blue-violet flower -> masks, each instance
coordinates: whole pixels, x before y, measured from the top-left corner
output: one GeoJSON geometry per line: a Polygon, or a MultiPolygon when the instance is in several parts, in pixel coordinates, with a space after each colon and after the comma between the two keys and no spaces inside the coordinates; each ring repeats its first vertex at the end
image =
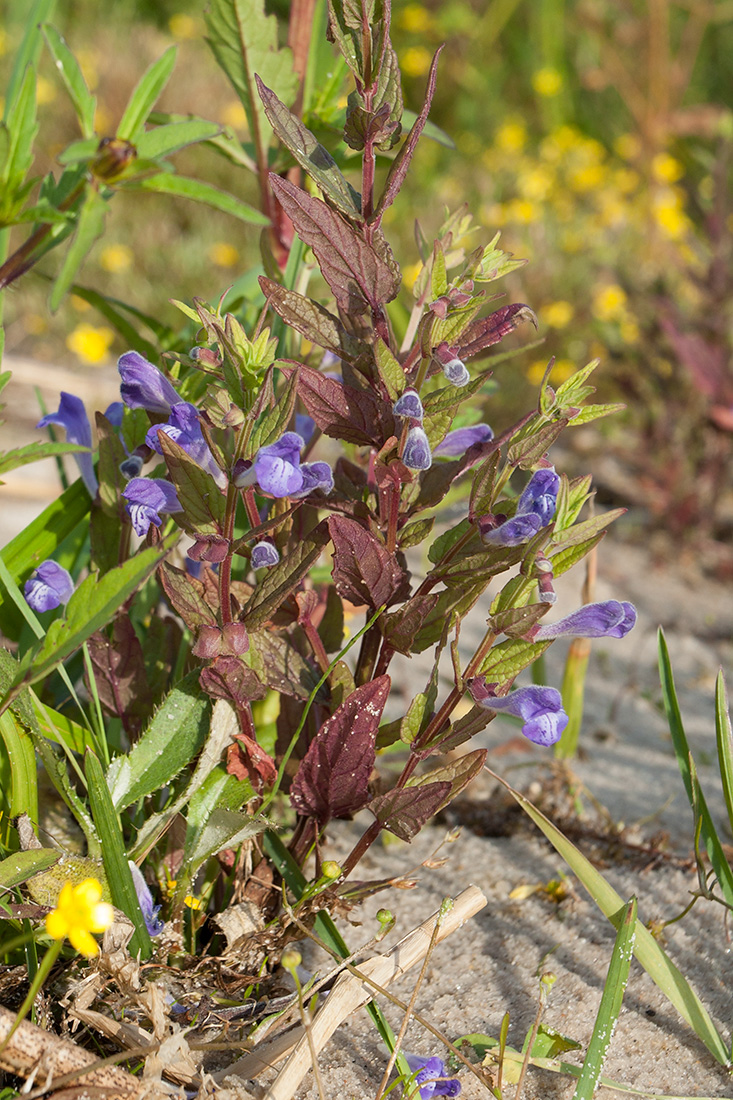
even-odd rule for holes
{"type": "Polygon", "coordinates": [[[129,481],[122,494],[135,532],[141,537],[147,534],[151,523],[157,527],[161,525],[161,514],[183,511],[173,486],[165,480],[149,478],[134,478],[129,481]]]}
{"type": "Polygon", "coordinates": [[[58,412],[46,414],[37,424],[37,428],[42,428],[51,424],[63,427],[69,442],[89,448],[89,453],[81,452],[75,453],[73,456],[79,468],[81,476],[92,498],[96,496],[98,488],[91,451],[92,443],[91,426],[82,400],[74,395],[62,391],[58,412]]]}
{"type": "Polygon", "coordinates": [[[540,469],[534,473],[518,501],[515,516],[482,535],[483,541],[493,545],[510,546],[518,545],[530,538],[551,521],[555,513],[560,482],[559,476],[552,467],[540,469]]]}
{"type": "Polygon", "coordinates": [[[585,637],[589,638],[606,637],[623,638],[635,625],[637,616],[635,607],[630,602],[610,600],[602,602],[587,604],[554,623],[540,624],[532,635],[532,640],[546,640],[564,636],[585,637]]]}
{"type": "Polygon", "coordinates": [[[28,604],[35,612],[40,613],[57,608],[61,605],[67,603],[74,591],[74,584],[69,572],[53,560],[49,559],[41,563],[24,585],[24,595],[28,604]]]}
{"type": "Polygon", "coordinates": [[[271,542],[262,541],[257,543],[252,547],[251,554],[251,564],[254,569],[276,566],[280,560],[280,556],[276,548],[271,542]]]}
{"type": "Polygon", "coordinates": [[[486,709],[508,713],[521,718],[523,722],[522,732],[530,741],[543,746],[550,746],[559,740],[570,719],[563,709],[561,693],[555,688],[535,685],[518,688],[506,696],[498,697],[492,695],[488,692],[485,684],[479,680],[470,685],[470,692],[476,704],[486,709]]]}
{"type": "Polygon", "coordinates": [[[304,440],[297,432],[288,431],[273,443],[259,449],[254,462],[254,476],[261,489],[275,497],[286,497],[297,493],[303,488],[304,475],[300,466],[300,452],[304,445],[304,440]]]}
{"type": "Polygon", "coordinates": [[[333,490],[334,486],[333,472],[330,466],[325,461],[317,461],[312,463],[305,463],[300,466],[300,471],[303,476],[303,483],[300,490],[289,494],[293,499],[301,499],[317,489],[327,494],[333,490]]]}
{"type": "Polygon", "coordinates": [[[129,351],[121,356],[118,362],[118,369],[122,379],[120,389],[123,401],[129,408],[142,408],[148,411],[163,414],[168,413],[173,406],[180,403],[179,395],[167,378],[151,363],[136,351],[129,351]]]}
{"type": "Polygon", "coordinates": [[[420,427],[412,427],[408,432],[402,457],[402,461],[408,468],[420,471],[430,469],[432,462],[432,457],[428,439],[424,430],[420,427]]]}
{"type": "Polygon", "coordinates": [[[461,1091],[461,1083],[456,1079],[450,1077],[449,1072],[443,1060],[436,1056],[427,1058],[412,1054],[403,1051],[404,1056],[413,1074],[415,1074],[414,1081],[419,1090],[420,1100],[429,1100],[433,1097],[446,1096],[450,1097],[457,1096],[461,1091]]]}
{"type": "Polygon", "coordinates": [[[151,892],[142,873],[133,860],[128,861],[140,909],[148,932],[150,936],[158,936],[164,929],[164,922],[158,916],[161,906],[154,906],[151,892]]]}
{"type": "Polygon", "coordinates": [[[412,389],[406,389],[393,406],[393,414],[396,416],[409,418],[422,422],[424,414],[422,403],[416,390],[412,389]]]}
{"type": "Polygon", "coordinates": [[[168,422],[164,424],[156,424],[147,431],[145,443],[158,454],[162,454],[162,448],[157,434],[162,431],[182,447],[193,460],[210,474],[220,488],[226,487],[226,476],[215,462],[201,429],[199,413],[191,403],[179,402],[170,409],[168,422]]]}
{"type": "Polygon", "coordinates": [[[490,441],[494,435],[493,431],[488,424],[479,424],[474,426],[456,429],[448,433],[442,441],[433,449],[433,457],[460,457],[467,451],[469,447],[477,443],[484,443],[490,441]]]}

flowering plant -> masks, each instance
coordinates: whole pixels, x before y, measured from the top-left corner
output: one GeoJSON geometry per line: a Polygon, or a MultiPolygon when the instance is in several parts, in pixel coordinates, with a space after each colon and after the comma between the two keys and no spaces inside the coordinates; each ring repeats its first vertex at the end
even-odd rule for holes
{"type": "MultiPolygon", "coordinates": [[[[399,67],[389,36],[389,6],[329,4],[330,33],[353,80],[343,131],[344,143],[362,161],[359,188],[346,175],[354,159],[326,149],[295,109],[297,82],[262,10],[248,32],[265,56],[252,84],[226,30],[235,0],[214,0],[208,14],[211,42],[252,120],[268,232],[257,308],[231,312],[198,299],[178,305],[189,324],[179,340],[162,343],[154,356],[142,341],[119,359],[121,401],[96,418],[97,446],[82,402],[67,393],[38,426],[60,425],[83,475],[1,555],[0,627],[9,643],[0,660],[0,713],[30,748],[7,801],[5,821],[24,809],[38,822],[35,752],[103,869],[112,900],[134,923],[133,953],[171,950],[147,886],[167,872],[163,912],[173,936],[198,929],[186,903],[195,890],[212,910],[234,896],[256,901],[266,919],[277,914],[280,892],[261,888],[280,874],[315,909],[333,906],[364,853],[384,829],[408,842],[479,773],[487,750],[473,747],[435,765],[431,758],[465,746],[502,710],[522,719],[524,735],[541,746],[556,743],[568,721],[554,687],[513,687],[515,679],[562,633],[620,636],[634,624],[629,604],[588,607],[549,629],[541,623],[555,600],[553,581],[596,547],[617,512],[579,518],[591,494],[589,477],[570,479],[554,468],[550,451],[563,430],[605,414],[606,407],[586,404],[593,361],[554,390],[544,376],[537,405],[517,422],[504,424],[498,398],[492,427],[476,422],[472,402],[496,389],[490,349],[535,315],[523,302],[492,306],[492,285],[518,264],[492,240],[469,249],[470,218],[463,209],[448,216],[431,243],[418,232],[422,267],[410,316],[398,308],[402,275],[384,230],[426,126],[437,77],[438,55],[432,61],[424,104],[404,136],[399,67]],[[362,811],[372,818],[336,873],[324,873],[322,847],[329,822],[362,811]],[[426,679],[406,706],[391,688],[392,659],[432,651],[426,679]],[[486,635],[465,662],[457,647],[461,621],[475,608],[486,619],[486,635]],[[373,780],[384,749],[402,749],[402,768],[388,789],[373,780]],[[437,675],[442,652],[451,646],[454,684],[441,700],[437,675]],[[441,506],[449,492],[464,502],[465,516],[449,526],[441,506]],[[280,146],[267,172],[268,145],[276,136],[280,146]],[[467,692],[474,703],[458,718],[455,710],[467,692]],[[351,635],[347,617],[357,614],[364,624],[351,635]],[[304,878],[312,852],[316,863],[310,883],[304,878]],[[389,156],[379,188],[376,165],[389,156]],[[81,701],[82,678],[93,708],[81,701]]],[[[242,965],[257,968],[276,953],[272,943],[254,940],[242,965]]],[[[56,935],[69,898],[63,895],[49,930],[56,935]]],[[[445,1076],[428,1062],[418,1080],[445,1076]]]]}

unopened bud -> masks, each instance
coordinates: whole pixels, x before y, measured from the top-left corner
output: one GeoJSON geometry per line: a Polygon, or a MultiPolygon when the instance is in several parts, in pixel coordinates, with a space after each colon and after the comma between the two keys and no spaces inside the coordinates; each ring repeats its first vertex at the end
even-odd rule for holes
{"type": "Polygon", "coordinates": [[[101,139],[96,154],[89,164],[89,169],[94,177],[104,182],[111,182],[120,177],[128,166],[137,156],[136,148],[132,143],[120,138],[106,138],[101,139]]]}

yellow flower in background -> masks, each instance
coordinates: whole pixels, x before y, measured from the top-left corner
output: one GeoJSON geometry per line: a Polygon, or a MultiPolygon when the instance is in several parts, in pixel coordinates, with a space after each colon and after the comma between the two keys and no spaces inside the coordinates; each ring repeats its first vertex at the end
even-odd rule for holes
{"type": "Polygon", "coordinates": [[[89,324],[83,323],[78,325],[68,336],[66,340],[66,346],[79,357],[82,361],[91,365],[97,365],[105,361],[108,357],[109,349],[114,339],[114,332],[108,327],[97,328],[89,324]]]}
{"type": "Polygon", "coordinates": [[[562,77],[557,69],[550,67],[544,67],[535,72],[532,79],[532,84],[534,89],[538,95],[549,98],[558,94],[562,87],[562,77]]]}
{"type": "MultiPolygon", "coordinates": [[[[550,380],[551,384],[558,385],[567,380],[576,370],[575,364],[570,359],[557,359],[553,365],[550,380]]],[[[537,385],[541,383],[549,362],[545,359],[539,359],[530,364],[525,373],[530,384],[537,385]]]]}
{"type": "Polygon", "coordinates": [[[555,183],[555,177],[553,173],[547,166],[539,164],[519,171],[517,178],[517,187],[523,198],[542,202],[547,198],[555,183]]]}
{"type": "Polygon", "coordinates": [[[683,208],[683,199],[681,193],[671,188],[667,188],[653,198],[653,212],[655,220],[665,236],[672,240],[678,240],[686,234],[691,227],[691,223],[683,208]]]}
{"type": "Polygon", "coordinates": [[[133,250],[124,244],[114,244],[106,247],[102,250],[100,257],[100,264],[103,269],[110,273],[117,273],[125,271],[131,267],[133,259],[133,250]]]}
{"type": "Polygon", "coordinates": [[[406,288],[411,290],[423,266],[422,262],[419,261],[415,263],[403,266],[402,271],[402,280],[406,288]]]}
{"type": "Polygon", "coordinates": [[[666,153],[662,153],[657,155],[653,158],[651,167],[653,176],[659,183],[676,183],[684,174],[684,170],[682,164],[670,155],[666,153]]]}
{"type": "Polygon", "coordinates": [[[235,267],[239,260],[239,252],[236,247],[227,242],[220,241],[212,244],[207,251],[207,255],[211,262],[220,267],[229,268],[235,267]]]}
{"type": "Polygon", "coordinates": [[[626,307],[627,297],[622,287],[616,284],[611,284],[598,288],[594,293],[592,303],[593,316],[598,320],[604,322],[618,321],[626,317],[626,307]]]}
{"type": "Polygon", "coordinates": [[[201,910],[205,907],[203,901],[192,895],[187,895],[184,899],[184,904],[189,908],[193,910],[201,910]]]}
{"type": "Polygon", "coordinates": [[[626,133],[619,136],[614,142],[614,149],[618,156],[625,160],[632,161],[636,160],[641,156],[642,150],[642,142],[638,135],[631,133],[626,133]]]}
{"type": "Polygon", "coordinates": [[[400,67],[405,74],[411,77],[419,77],[425,75],[429,70],[432,59],[432,55],[428,49],[422,46],[413,46],[405,50],[402,56],[400,67]]]}
{"type": "Polygon", "coordinates": [[[516,199],[505,205],[506,213],[506,221],[521,224],[529,224],[537,220],[539,212],[535,203],[525,199],[516,199]]]}
{"type": "Polygon", "coordinates": [[[85,81],[90,91],[95,91],[97,87],[99,79],[98,60],[98,53],[90,48],[82,47],[77,47],[74,52],[78,63],[85,81]]]}
{"type": "Polygon", "coordinates": [[[612,174],[611,179],[611,183],[614,188],[622,194],[629,194],[637,190],[640,186],[641,181],[639,175],[633,169],[625,168],[618,168],[612,174]]]}
{"type": "Polygon", "coordinates": [[[398,21],[401,28],[410,33],[421,34],[429,30],[433,24],[433,19],[432,15],[426,8],[419,4],[415,3],[410,3],[403,9],[398,18],[398,21]]]}
{"type": "Polygon", "coordinates": [[[568,177],[568,181],[571,188],[578,193],[584,193],[598,189],[603,183],[606,177],[606,171],[603,165],[599,164],[588,164],[571,171],[568,177]]]}
{"type": "Polygon", "coordinates": [[[70,297],[70,302],[73,308],[79,312],[87,312],[91,307],[89,303],[83,298],[73,293],[70,297]]]}
{"type": "Polygon", "coordinates": [[[57,94],[56,86],[42,75],[38,75],[36,83],[36,99],[39,106],[45,105],[54,101],[57,94]]]}
{"type": "Polygon", "coordinates": [[[521,121],[507,121],[500,126],[496,133],[494,141],[496,148],[504,152],[520,152],[525,146],[527,139],[527,129],[521,121]]]}
{"type": "Polygon", "coordinates": [[[540,319],[549,327],[557,329],[563,329],[572,321],[574,314],[574,308],[571,303],[565,300],[559,300],[554,302],[549,303],[541,308],[539,312],[540,319]]]}
{"type": "Polygon", "coordinates": [[[99,951],[98,945],[92,935],[104,932],[113,923],[114,915],[112,905],[102,901],[102,885],[95,879],[89,878],[75,886],[68,880],[60,891],[56,907],[46,918],[46,930],[55,941],[68,938],[73,947],[80,953],[89,958],[94,957],[99,951]]]}
{"type": "Polygon", "coordinates": [[[234,129],[245,129],[247,126],[247,117],[242,103],[238,100],[232,100],[223,108],[221,119],[224,124],[234,129]]]}
{"type": "Polygon", "coordinates": [[[169,18],[168,23],[169,29],[172,36],[175,40],[180,41],[191,39],[198,37],[201,29],[198,21],[189,14],[180,12],[174,14],[169,18]]]}

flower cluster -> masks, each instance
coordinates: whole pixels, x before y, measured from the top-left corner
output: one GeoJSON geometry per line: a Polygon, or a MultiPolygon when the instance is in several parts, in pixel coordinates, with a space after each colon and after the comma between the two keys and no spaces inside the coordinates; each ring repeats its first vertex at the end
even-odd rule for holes
{"type": "Polygon", "coordinates": [[[517,546],[532,538],[543,527],[550,523],[555,513],[560,482],[560,478],[552,467],[535,471],[520,497],[513,518],[501,520],[498,525],[482,529],[482,538],[487,544],[495,546],[517,546]]]}

